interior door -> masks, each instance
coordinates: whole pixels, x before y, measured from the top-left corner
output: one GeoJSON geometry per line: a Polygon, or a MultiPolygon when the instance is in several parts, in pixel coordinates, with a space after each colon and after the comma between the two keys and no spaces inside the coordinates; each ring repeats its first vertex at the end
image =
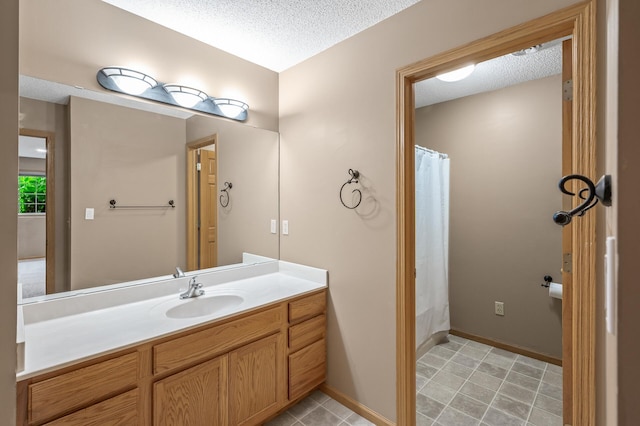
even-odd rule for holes
{"type": "MultiPolygon", "coordinates": [[[[572,399],[572,369],[573,361],[572,338],[572,320],[573,298],[572,291],[573,287],[572,276],[572,253],[573,227],[569,225],[562,228],[562,251],[563,255],[562,278],[563,289],[562,298],[562,337],[563,391],[563,424],[568,425],[573,424],[572,412],[573,408],[572,399]]],[[[572,136],[573,92],[571,83],[573,79],[572,52],[572,39],[564,40],[562,48],[563,54],[562,72],[563,90],[562,113],[562,127],[563,131],[562,142],[562,176],[571,175],[573,170],[572,153],[572,136]]],[[[571,204],[573,197],[563,197],[563,211],[569,211],[573,208],[571,204]]]]}
{"type": "Polygon", "coordinates": [[[199,258],[200,262],[200,269],[208,268],[217,266],[217,195],[216,172],[217,168],[216,164],[216,152],[203,149],[200,152],[200,169],[199,176],[200,184],[199,197],[200,201],[199,205],[200,226],[199,230],[200,250],[199,258]]]}

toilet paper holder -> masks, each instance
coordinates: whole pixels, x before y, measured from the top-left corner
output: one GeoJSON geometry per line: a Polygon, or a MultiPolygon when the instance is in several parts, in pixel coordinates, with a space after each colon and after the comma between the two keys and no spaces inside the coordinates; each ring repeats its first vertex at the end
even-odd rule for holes
{"type": "Polygon", "coordinates": [[[548,288],[553,280],[553,278],[549,275],[545,275],[543,278],[544,282],[540,285],[543,287],[548,288]]]}

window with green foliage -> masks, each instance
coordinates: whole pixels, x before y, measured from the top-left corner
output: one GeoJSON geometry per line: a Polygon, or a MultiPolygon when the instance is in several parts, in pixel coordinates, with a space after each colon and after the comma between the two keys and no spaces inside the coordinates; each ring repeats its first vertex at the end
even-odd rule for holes
{"type": "Polygon", "coordinates": [[[46,213],[46,177],[42,176],[18,176],[18,213],[46,213]]]}

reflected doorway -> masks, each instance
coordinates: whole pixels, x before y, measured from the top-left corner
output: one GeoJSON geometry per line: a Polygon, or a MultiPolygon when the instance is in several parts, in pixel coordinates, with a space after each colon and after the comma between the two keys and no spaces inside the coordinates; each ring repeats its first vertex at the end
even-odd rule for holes
{"type": "Polygon", "coordinates": [[[17,216],[18,228],[18,298],[25,298],[45,295],[54,292],[55,287],[54,278],[54,183],[53,154],[54,138],[52,133],[35,130],[21,129],[19,139],[18,208],[17,216]]]}
{"type": "Polygon", "coordinates": [[[210,268],[218,266],[217,229],[217,170],[216,135],[212,135],[187,144],[187,270],[194,270],[210,268]]]}

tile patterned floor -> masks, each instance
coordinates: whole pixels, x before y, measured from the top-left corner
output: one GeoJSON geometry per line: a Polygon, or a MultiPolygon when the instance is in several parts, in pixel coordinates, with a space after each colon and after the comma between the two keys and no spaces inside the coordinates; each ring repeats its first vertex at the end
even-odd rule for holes
{"type": "Polygon", "coordinates": [[[365,419],[320,391],[314,391],[311,395],[301,401],[290,409],[269,422],[265,423],[265,426],[373,426],[374,424],[365,419]]]}
{"type": "Polygon", "coordinates": [[[455,336],[449,336],[449,341],[434,347],[417,361],[417,426],[517,426],[562,426],[562,368],[554,365],[455,336]]]}
{"type": "MultiPolygon", "coordinates": [[[[417,397],[416,426],[562,426],[562,368],[554,365],[455,336],[448,336],[450,341],[436,346],[418,360],[416,381],[417,397]]],[[[315,392],[264,426],[368,426],[373,424],[320,391],[315,392]]]]}

